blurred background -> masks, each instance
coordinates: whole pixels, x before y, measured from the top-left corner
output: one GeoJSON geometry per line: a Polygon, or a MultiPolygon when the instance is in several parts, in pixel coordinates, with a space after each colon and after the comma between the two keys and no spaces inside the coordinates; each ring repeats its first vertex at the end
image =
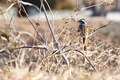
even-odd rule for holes
{"type": "MultiPolygon", "coordinates": [[[[88,8],[84,10],[80,10],[78,13],[79,15],[77,16],[83,16],[81,17],[90,16],[102,16],[106,17],[110,19],[116,20],[120,20],[120,0],[47,0],[48,3],[53,11],[53,14],[58,14],[57,17],[61,17],[61,16],[63,17],[68,15],[72,12],[73,12],[76,6],[80,9],[82,8],[89,7],[93,5],[96,5],[90,8],[88,8]]],[[[31,15],[35,16],[35,15],[40,12],[36,9],[36,8],[32,6],[24,5],[25,8],[28,14],[31,15]]],[[[40,0],[22,0],[22,1],[31,3],[39,7],[40,9],[40,0]]],[[[2,6],[6,4],[7,2],[8,1],[14,1],[16,0],[0,0],[0,6],[2,6]]],[[[46,3],[44,2],[46,8],[48,11],[48,7],[46,3]]],[[[21,11],[22,16],[25,16],[25,13],[21,11]]],[[[13,12],[12,9],[11,12],[13,12]]],[[[19,12],[19,7],[18,10],[19,12]]]]}
{"type": "MultiPolygon", "coordinates": [[[[120,20],[120,7],[119,3],[120,5],[120,0],[47,0],[47,1],[50,6],[52,10],[54,10],[53,14],[57,13],[56,14],[56,17],[57,15],[59,20],[62,17],[64,17],[71,13],[72,13],[72,11],[76,8],[74,7],[78,6],[78,8],[82,8],[87,7],[94,5],[95,5],[94,7],[88,8],[84,10],[81,10],[77,13],[79,14],[78,17],[81,16],[79,17],[94,16],[102,16],[106,17],[111,20],[120,20]],[[101,6],[102,1],[103,3],[101,6]],[[57,14],[58,12],[58,16],[57,14]]],[[[39,11],[35,10],[35,7],[27,6],[25,6],[26,11],[27,9],[28,14],[33,15],[39,11]]],[[[39,8],[40,4],[39,0],[23,0],[23,1],[32,3],[38,6],[39,8]]],[[[47,3],[44,3],[47,10],[48,10],[48,8],[46,4],[47,3]]],[[[24,12],[22,12],[23,16],[25,15],[24,12]]]]}
{"type": "MultiPolygon", "coordinates": [[[[86,17],[87,16],[103,16],[109,18],[107,19],[116,20],[120,20],[120,0],[47,0],[48,4],[50,5],[51,9],[55,11],[56,12],[52,14],[58,13],[59,17],[63,17],[68,15],[69,14],[74,10],[77,5],[79,7],[77,8],[81,8],[88,7],[94,5],[96,6],[89,8],[88,8],[84,10],[80,10],[78,14],[79,14],[78,16],[86,17]]],[[[35,7],[28,6],[24,6],[27,11],[29,15],[36,15],[34,14],[38,13],[37,9],[35,9],[35,7]]],[[[22,1],[29,2],[38,6],[38,7],[40,6],[40,2],[39,1],[41,0],[24,0],[22,1]]],[[[47,3],[44,3],[47,10],[48,10],[48,8],[46,4],[47,3]]],[[[23,16],[25,16],[24,12],[21,12],[23,16]]]]}

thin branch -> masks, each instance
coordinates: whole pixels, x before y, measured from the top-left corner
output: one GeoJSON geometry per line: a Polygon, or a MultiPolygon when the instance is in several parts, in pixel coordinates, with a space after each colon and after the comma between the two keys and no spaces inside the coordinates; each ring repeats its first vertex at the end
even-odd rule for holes
{"type": "Polygon", "coordinates": [[[80,42],[75,42],[77,43],[74,43],[70,45],[65,46],[60,49],[61,50],[74,46],[78,44],[80,44],[80,42]]]}
{"type": "MultiPolygon", "coordinates": [[[[42,4],[43,11],[45,15],[48,25],[49,28],[52,36],[53,38],[53,42],[55,42],[55,46],[56,46],[60,54],[62,54],[62,58],[69,67],[69,63],[67,59],[64,54],[61,53],[61,51],[59,51],[60,47],[58,42],[57,41],[53,30],[48,18],[48,16],[44,5],[43,0],[42,1],[40,0],[41,2],[41,6],[42,4]]],[[[60,61],[61,61],[61,60],[60,59],[60,61]]]]}
{"type": "Polygon", "coordinates": [[[42,47],[41,45],[41,47],[31,46],[24,46],[22,47],[18,47],[5,50],[0,51],[0,53],[3,53],[9,51],[20,49],[27,48],[39,49],[43,49],[48,50],[46,47],[42,47]]]}
{"type": "Polygon", "coordinates": [[[9,25],[11,30],[16,30],[14,26],[13,28],[12,24],[11,26],[13,18],[17,9],[16,7],[15,9],[10,20],[10,21],[9,25]]]}
{"type": "Polygon", "coordinates": [[[81,10],[85,10],[89,8],[90,8],[101,5],[105,3],[105,0],[103,2],[93,5],[83,8],[79,9],[81,10]]]}
{"type": "Polygon", "coordinates": [[[52,10],[49,4],[46,0],[44,0],[46,3],[50,11],[52,18],[52,24],[53,22],[52,26],[54,27],[54,17],[52,11],[52,10]]]}
{"type": "Polygon", "coordinates": [[[39,8],[35,5],[31,3],[22,1],[20,1],[18,2],[24,5],[32,6],[35,7],[39,12],[39,8]]]}
{"type": "Polygon", "coordinates": [[[0,15],[1,15],[9,11],[15,4],[16,3],[12,3],[6,10],[0,13],[0,15]]]}
{"type": "Polygon", "coordinates": [[[98,72],[96,68],[94,66],[90,60],[85,54],[80,51],[75,49],[74,51],[76,51],[82,54],[87,60],[95,71],[98,72]]]}
{"type": "Polygon", "coordinates": [[[104,4],[106,0],[103,1],[103,2],[93,5],[87,7],[79,8],[78,5],[76,6],[77,10],[76,12],[73,12],[69,15],[63,18],[66,18],[74,14],[77,14],[78,12],[79,11],[88,9],[96,6],[103,5],[104,4]]]}
{"type": "Polygon", "coordinates": [[[45,7],[43,3],[44,2],[41,2],[43,9],[43,11],[45,15],[48,25],[49,28],[53,38],[53,41],[56,42],[56,38],[55,37],[54,32],[50,23],[48,17],[45,7]]]}
{"type": "Polygon", "coordinates": [[[84,53],[79,50],[75,49],[71,49],[64,52],[67,52],[72,50],[78,52],[84,56],[90,64],[94,70],[98,73],[97,69],[95,67],[90,60],[84,53]]]}
{"type": "Polygon", "coordinates": [[[23,6],[21,7],[23,8],[28,20],[36,32],[40,39],[41,39],[46,43],[47,43],[42,36],[38,31],[32,22],[29,16],[23,6]]]}
{"type": "Polygon", "coordinates": [[[90,33],[91,34],[86,37],[88,38],[94,34],[96,32],[101,29],[105,27],[107,27],[112,24],[116,22],[117,21],[112,21],[114,22],[111,22],[98,28],[94,30],[90,33]]]}
{"type": "Polygon", "coordinates": [[[41,39],[46,43],[47,43],[42,36],[38,31],[32,22],[29,16],[27,14],[27,18],[31,24],[38,35],[40,39],[41,39]]]}

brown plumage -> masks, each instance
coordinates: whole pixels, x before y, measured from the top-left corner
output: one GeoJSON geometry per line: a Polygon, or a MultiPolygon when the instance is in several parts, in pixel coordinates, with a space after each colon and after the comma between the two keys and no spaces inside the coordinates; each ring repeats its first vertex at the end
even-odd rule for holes
{"type": "Polygon", "coordinates": [[[79,32],[82,39],[82,41],[84,45],[84,50],[85,52],[87,48],[86,47],[87,38],[88,34],[89,28],[86,24],[85,19],[82,19],[78,21],[80,23],[78,28],[78,32],[79,32]]]}

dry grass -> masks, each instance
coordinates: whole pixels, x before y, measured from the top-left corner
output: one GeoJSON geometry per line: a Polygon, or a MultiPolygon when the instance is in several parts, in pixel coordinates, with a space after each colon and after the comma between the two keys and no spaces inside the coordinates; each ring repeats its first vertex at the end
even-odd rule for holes
{"type": "MultiPolygon", "coordinates": [[[[41,22],[36,20],[34,21],[31,20],[32,24],[28,21],[28,17],[26,18],[17,19],[17,20],[13,19],[11,24],[9,25],[10,21],[1,21],[0,30],[0,40],[1,38],[0,45],[0,79],[3,80],[56,80],[119,80],[120,72],[120,67],[119,69],[120,63],[120,46],[116,44],[110,40],[111,36],[105,37],[107,36],[102,33],[102,30],[107,30],[108,32],[108,28],[105,28],[100,30],[93,35],[89,37],[88,42],[87,48],[87,52],[83,52],[83,46],[80,40],[79,41],[80,36],[78,35],[77,28],[78,24],[77,23],[74,19],[73,17],[69,18],[65,18],[54,22],[54,27],[52,24],[52,26],[54,33],[55,38],[56,36],[56,40],[54,43],[52,34],[51,33],[47,24],[49,22],[41,22]],[[62,54],[64,54],[68,61],[69,66],[68,66],[62,62],[65,62],[60,58],[62,54]],[[33,24],[37,30],[42,36],[46,43],[42,40],[35,30],[34,31],[33,24]],[[59,45],[59,49],[55,46],[56,41],[59,45]],[[62,53],[61,55],[60,52],[62,53]]],[[[91,24],[91,31],[99,27],[108,23],[110,22],[106,20],[105,19],[106,18],[91,18],[86,18],[90,26],[91,24]],[[103,22],[104,19],[106,22],[103,22]]],[[[111,31],[107,34],[114,33],[113,35],[114,35],[120,31],[111,32],[113,31],[109,30],[111,31]]],[[[120,26],[115,23],[110,27],[118,26],[120,26]]],[[[116,27],[117,31],[120,28],[116,27]]]]}

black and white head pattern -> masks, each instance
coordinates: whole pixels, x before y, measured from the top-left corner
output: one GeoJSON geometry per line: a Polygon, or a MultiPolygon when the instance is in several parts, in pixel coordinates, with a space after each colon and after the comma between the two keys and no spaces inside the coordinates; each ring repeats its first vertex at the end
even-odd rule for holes
{"type": "Polygon", "coordinates": [[[86,25],[85,19],[81,19],[78,21],[80,24],[81,25],[86,25]]]}

